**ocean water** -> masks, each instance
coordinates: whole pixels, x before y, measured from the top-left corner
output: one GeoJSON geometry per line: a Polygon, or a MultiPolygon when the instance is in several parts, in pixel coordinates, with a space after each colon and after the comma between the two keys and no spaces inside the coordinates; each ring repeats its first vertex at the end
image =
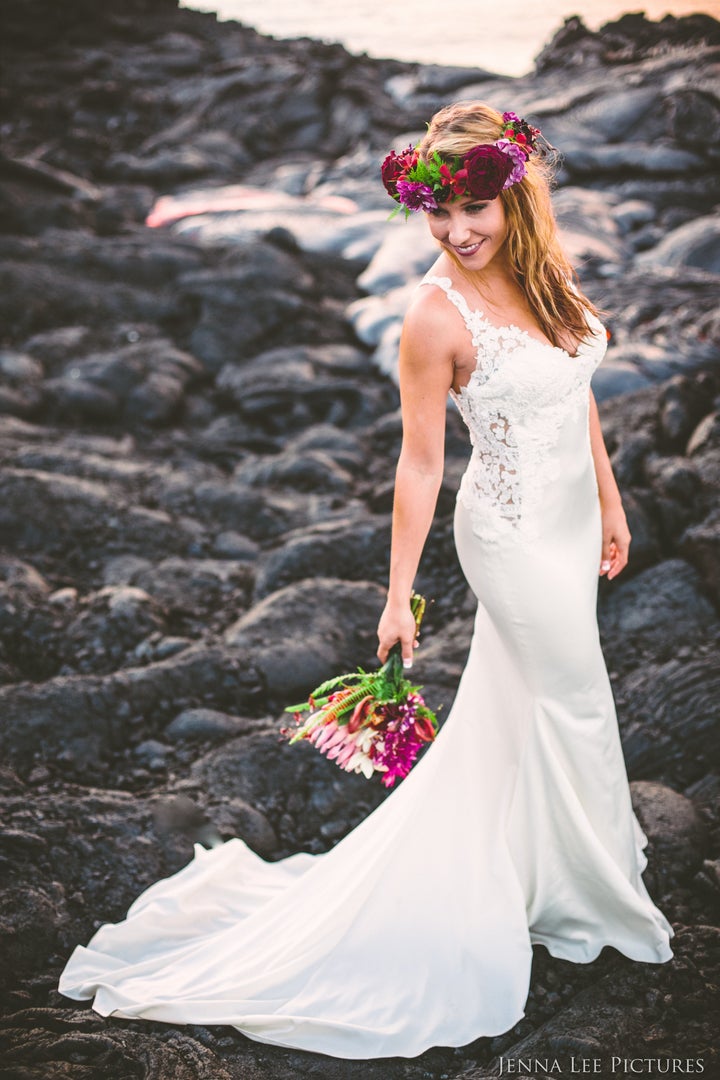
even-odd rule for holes
{"type": "Polygon", "coordinates": [[[649,18],[657,19],[667,14],[686,15],[700,11],[720,18],[720,0],[642,0],[634,6],[629,0],[445,0],[415,0],[411,3],[390,3],[384,0],[309,0],[226,0],[185,0],[184,6],[218,13],[219,18],[234,19],[280,38],[306,36],[343,43],[351,52],[428,63],[480,67],[492,72],[517,76],[531,71],[535,56],[567,17],[578,13],[593,30],[627,11],[644,10],[649,18]]]}

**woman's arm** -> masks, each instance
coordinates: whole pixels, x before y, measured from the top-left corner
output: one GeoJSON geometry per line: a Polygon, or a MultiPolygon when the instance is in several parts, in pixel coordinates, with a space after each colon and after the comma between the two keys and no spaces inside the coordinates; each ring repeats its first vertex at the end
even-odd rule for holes
{"type": "Polygon", "coordinates": [[[424,545],[433,519],[444,468],[444,443],[447,397],[453,378],[453,358],[447,347],[447,323],[433,296],[426,291],[420,303],[417,299],[406,316],[401,337],[399,355],[399,377],[403,431],[402,446],[396,472],[393,512],[388,599],[378,626],[378,658],[384,663],[391,647],[400,640],[404,665],[411,666],[416,632],[415,622],[410,609],[410,595],[424,545]]]}
{"type": "Polygon", "coordinates": [[[614,476],[602,433],[597,405],[592,391],[590,391],[590,440],[598,486],[602,520],[602,550],[600,574],[607,574],[608,579],[612,579],[620,573],[627,563],[631,538],[622,504],[620,493],[614,476]]]}

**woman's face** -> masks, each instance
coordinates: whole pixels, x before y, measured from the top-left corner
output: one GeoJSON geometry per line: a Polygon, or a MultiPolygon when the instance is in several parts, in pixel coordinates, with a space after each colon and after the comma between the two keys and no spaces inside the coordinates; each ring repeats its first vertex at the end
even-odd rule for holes
{"type": "Polygon", "coordinates": [[[468,197],[453,200],[441,205],[437,210],[425,212],[431,233],[444,247],[458,258],[468,270],[484,270],[503,249],[507,235],[507,223],[502,200],[499,196],[489,202],[468,197]]]}

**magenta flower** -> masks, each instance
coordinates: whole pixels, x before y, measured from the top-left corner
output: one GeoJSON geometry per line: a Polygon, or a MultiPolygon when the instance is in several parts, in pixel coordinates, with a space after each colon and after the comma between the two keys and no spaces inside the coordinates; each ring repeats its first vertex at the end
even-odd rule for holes
{"type": "Polygon", "coordinates": [[[429,734],[425,719],[419,710],[425,710],[425,703],[418,693],[410,693],[404,702],[391,702],[381,708],[386,725],[382,739],[375,747],[373,761],[384,773],[382,783],[387,787],[392,787],[396,780],[404,778],[410,771],[419,751],[425,742],[431,741],[434,736],[429,734]]]}
{"type": "Polygon", "coordinates": [[[400,203],[412,211],[428,211],[438,209],[438,204],[431,188],[427,185],[419,182],[398,180],[396,186],[397,193],[400,203]]]}
{"type": "Polygon", "coordinates": [[[501,139],[496,142],[496,147],[509,157],[513,162],[513,167],[508,177],[504,182],[503,189],[507,188],[513,184],[522,180],[526,173],[527,154],[522,147],[505,139],[501,139]]]}

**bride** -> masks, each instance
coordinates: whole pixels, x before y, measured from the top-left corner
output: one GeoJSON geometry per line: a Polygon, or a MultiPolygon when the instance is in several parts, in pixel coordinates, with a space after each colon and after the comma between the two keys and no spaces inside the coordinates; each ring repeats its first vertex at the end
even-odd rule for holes
{"type": "Polygon", "coordinates": [[[647,840],[633,812],[611,688],[600,647],[596,614],[598,576],[616,577],[627,563],[630,537],[589,384],[606,348],[606,336],[593,305],[580,292],[560,247],[550,202],[548,169],[539,132],[513,113],[502,114],[480,102],[461,102],[436,113],[419,147],[388,155],[381,170],[386,190],[403,210],[423,213],[440,252],[407,311],[400,348],[403,445],[397,469],[388,600],[378,628],[380,660],[400,641],[405,665],[411,667],[416,628],[408,602],[442,477],[444,428],[448,393],[467,424],[473,453],[458,492],[454,525],[458,557],[478,603],[469,656],[452,710],[433,745],[393,793],[329,852],[265,862],[237,838],[209,851],[198,847],[190,865],[140,895],[121,924],[104,926],[70,957],[59,984],[63,995],[92,1001],[100,1014],[184,1024],[230,1024],[254,1040],[347,1058],[412,1057],[432,1046],[461,1046],[479,1037],[504,1033],[524,1017],[534,946],[542,945],[555,957],[587,964],[609,945],[636,962],[670,961],[673,928],[651,899],[642,880],[647,840]]]}

